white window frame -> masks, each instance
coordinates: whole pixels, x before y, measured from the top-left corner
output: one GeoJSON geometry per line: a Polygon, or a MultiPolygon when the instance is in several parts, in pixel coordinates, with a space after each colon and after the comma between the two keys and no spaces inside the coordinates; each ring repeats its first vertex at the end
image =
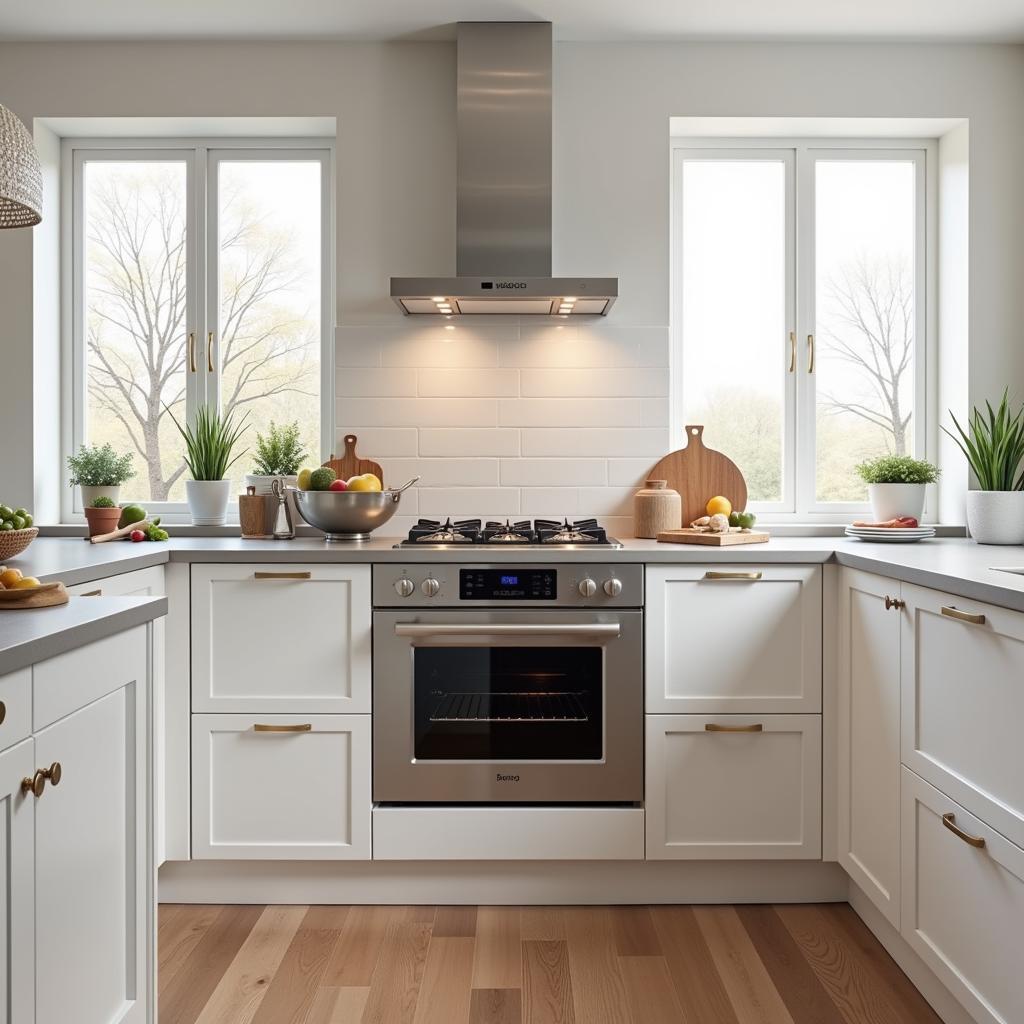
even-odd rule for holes
{"type": "MultiPolygon", "coordinates": [[[[210,331],[219,336],[216,176],[220,160],[297,159],[318,161],[321,166],[321,284],[320,461],[326,459],[335,445],[335,367],[334,344],[335,296],[335,165],[333,140],[322,138],[199,138],[67,138],[62,141],[61,310],[61,408],[62,486],[61,521],[84,522],[79,489],[70,487],[66,457],[85,442],[87,387],[84,330],[84,204],[82,200],[83,163],[98,160],[183,160],[186,165],[188,197],[186,220],[188,290],[185,332],[195,334],[196,373],[187,375],[187,406],[191,411],[201,403],[219,402],[219,360],[212,374],[207,371],[207,338],[210,331]]],[[[146,502],[147,510],[171,523],[190,522],[186,502],[146,502]]],[[[237,519],[237,503],[232,497],[228,518],[237,519]]]]}
{"type": "MultiPolygon", "coordinates": [[[[914,162],[916,175],[915,272],[916,321],[915,330],[914,439],[917,456],[935,461],[937,449],[936,298],[936,220],[937,144],[931,139],[770,138],[675,138],[671,138],[671,417],[673,446],[685,446],[683,388],[685,369],[682,323],[682,264],[683,241],[682,190],[685,161],[705,159],[783,160],[786,170],[786,328],[777,345],[784,374],[783,501],[750,503],[764,523],[840,523],[868,510],[868,503],[820,503],[815,498],[815,375],[809,372],[807,336],[815,333],[814,286],[814,161],[831,156],[843,160],[890,158],[914,162]],[[790,331],[797,340],[795,372],[788,373],[791,350],[790,331]]],[[[935,488],[929,488],[924,515],[930,519],[938,507],[935,488]]]]}

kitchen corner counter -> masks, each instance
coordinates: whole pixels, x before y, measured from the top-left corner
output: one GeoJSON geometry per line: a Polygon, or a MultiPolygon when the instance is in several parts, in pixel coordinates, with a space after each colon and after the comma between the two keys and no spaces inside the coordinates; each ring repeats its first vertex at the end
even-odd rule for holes
{"type": "Polygon", "coordinates": [[[72,597],[67,605],[46,608],[18,610],[0,610],[0,676],[37,663],[165,615],[167,611],[167,598],[133,597],[72,597]]]}

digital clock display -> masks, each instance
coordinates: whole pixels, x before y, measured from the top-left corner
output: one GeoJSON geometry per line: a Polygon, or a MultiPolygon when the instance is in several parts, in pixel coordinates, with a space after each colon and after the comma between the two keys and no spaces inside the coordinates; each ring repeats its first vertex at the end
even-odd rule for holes
{"type": "Polygon", "coordinates": [[[514,573],[496,569],[461,569],[460,574],[460,600],[554,601],[557,597],[557,570],[539,569],[525,569],[514,573]]]}
{"type": "Polygon", "coordinates": [[[519,576],[504,575],[500,577],[500,582],[502,586],[516,586],[519,582],[519,576]]]}

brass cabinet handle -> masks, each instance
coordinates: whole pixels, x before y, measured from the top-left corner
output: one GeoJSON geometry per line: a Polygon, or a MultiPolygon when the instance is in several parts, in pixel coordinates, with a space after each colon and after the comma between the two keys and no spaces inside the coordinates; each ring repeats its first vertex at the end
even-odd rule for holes
{"type": "Polygon", "coordinates": [[[191,331],[188,335],[188,350],[189,366],[190,372],[195,373],[196,371],[195,346],[195,333],[191,331]]]}
{"type": "Polygon", "coordinates": [[[979,837],[971,835],[960,828],[955,823],[955,815],[950,812],[942,815],[942,824],[955,835],[969,845],[977,849],[983,849],[986,845],[986,841],[983,837],[979,837]]]}
{"type": "Polygon", "coordinates": [[[706,723],[704,727],[705,731],[709,732],[732,733],[759,733],[763,732],[763,723],[758,723],[747,725],[738,725],[734,726],[722,725],[715,723],[706,723]]]}
{"type": "Polygon", "coordinates": [[[311,571],[289,572],[266,572],[258,571],[254,573],[254,580],[311,580],[311,571]]]}
{"type": "Polygon", "coordinates": [[[300,733],[311,732],[312,728],[311,723],[291,724],[275,724],[255,723],[253,726],[253,732],[272,733],[300,733]]]}
{"type": "Polygon", "coordinates": [[[986,618],[984,614],[977,614],[965,612],[954,607],[948,606],[941,606],[941,613],[942,615],[973,624],[981,625],[986,623],[986,618]]]}
{"type": "Polygon", "coordinates": [[[808,354],[808,369],[807,371],[809,374],[814,373],[815,365],[815,343],[813,334],[807,334],[808,354]]]}
{"type": "Polygon", "coordinates": [[[763,573],[760,571],[741,571],[737,572],[717,571],[706,571],[702,579],[709,581],[718,581],[737,580],[756,581],[762,579],[763,573]]]}
{"type": "Polygon", "coordinates": [[[797,350],[796,331],[789,331],[790,351],[789,373],[794,373],[796,368],[797,350]]]}
{"type": "Polygon", "coordinates": [[[887,596],[886,595],[884,601],[886,610],[896,609],[899,610],[905,608],[906,604],[904,600],[887,596]]]}
{"type": "Polygon", "coordinates": [[[212,353],[214,332],[209,330],[207,340],[207,360],[208,370],[211,374],[214,370],[212,353]]]}
{"type": "Polygon", "coordinates": [[[62,767],[60,762],[54,761],[48,769],[42,769],[39,773],[54,786],[58,786],[62,778],[62,767]]]}
{"type": "Polygon", "coordinates": [[[37,798],[41,797],[45,789],[46,778],[42,770],[37,770],[33,777],[24,777],[21,783],[21,792],[26,795],[31,793],[37,798]]]}
{"type": "Polygon", "coordinates": [[[102,596],[102,588],[82,593],[80,596],[84,597],[95,596],[102,596]]]}
{"type": "Polygon", "coordinates": [[[4,701],[0,701],[0,724],[3,724],[6,718],[6,705],[4,701]]]}

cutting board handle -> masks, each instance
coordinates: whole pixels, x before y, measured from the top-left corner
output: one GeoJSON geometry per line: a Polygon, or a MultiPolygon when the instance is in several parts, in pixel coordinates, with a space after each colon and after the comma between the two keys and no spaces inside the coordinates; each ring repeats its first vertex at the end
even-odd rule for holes
{"type": "Polygon", "coordinates": [[[703,425],[686,425],[684,429],[687,437],[687,447],[695,449],[704,447],[702,438],[704,427],[703,425]]]}
{"type": "Polygon", "coordinates": [[[355,449],[357,441],[357,436],[353,434],[344,435],[344,443],[345,447],[344,456],[355,458],[355,449]]]}

